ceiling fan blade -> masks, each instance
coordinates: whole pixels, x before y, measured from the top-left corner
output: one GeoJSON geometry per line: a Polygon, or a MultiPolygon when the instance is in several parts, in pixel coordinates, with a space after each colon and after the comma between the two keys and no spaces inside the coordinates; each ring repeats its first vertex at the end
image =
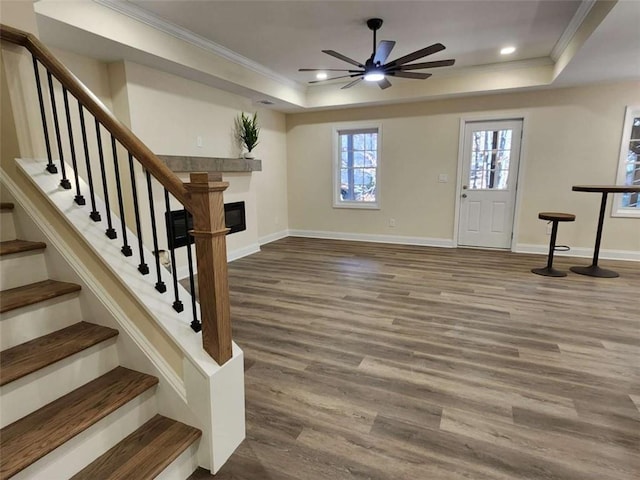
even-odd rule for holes
{"type": "Polygon", "coordinates": [[[345,78],[351,78],[362,74],[359,73],[357,74],[346,75],[320,80],[316,80],[308,82],[309,83],[316,83],[325,82],[338,79],[345,78]]]}
{"type": "Polygon", "coordinates": [[[385,89],[392,86],[392,85],[387,78],[384,78],[384,79],[377,82],[379,86],[381,89],[385,89]]]}
{"type": "Polygon", "coordinates": [[[316,68],[302,68],[297,70],[300,72],[318,72],[327,71],[346,72],[356,72],[356,70],[342,69],[336,69],[316,68]]]}
{"type": "Polygon", "coordinates": [[[382,64],[386,61],[388,57],[395,45],[395,41],[382,40],[380,41],[376,50],[375,55],[373,60],[377,65],[377,63],[382,64]]]}
{"type": "Polygon", "coordinates": [[[322,50],[322,52],[351,64],[357,66],[364,69],[364,65],[352,59],[332,50],[322,50]]]}
{"type": "Polygon", "coordinates": [[[350,88],[358,83],[363,80],[363,77],[361,77],[341,87],[341,89],[345,89],[350,88]]]}
{"type": "Polygon", "coordinates": [[[437,43],[399,58],[389,63],[384,66],[386,68],[400,65],[405,64],[420,58],[439,52],[445,49],[446,47],[440,43],[437,43]]]}
{"type": "Polygon", "coordinates": [[[416,79],[426,79],[432,76],[432,74],[428,73],[410,72],[398,71],[394,71],[396,72],[391,72],[387,74],[392,76],[405,78],[416,79]]]}
{"type": "Polygon", "coordinates": [[[412,70],[421,69],[442,67],[451,66],[455,64],[455,59],[450,59],[446,60],[436,61],[420,63],[415,64],[401,65],[395,68],[403,71],[408,70],[412,70]]]}

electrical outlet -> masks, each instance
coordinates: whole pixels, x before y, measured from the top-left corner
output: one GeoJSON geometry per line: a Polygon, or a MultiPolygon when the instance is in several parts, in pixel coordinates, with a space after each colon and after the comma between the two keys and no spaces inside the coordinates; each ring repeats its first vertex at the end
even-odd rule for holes
{"type": "Polygon", "coordinates": [[[446,174],[439,174],[438,178],[438,182],[441,183],[447,183],[448,181],[448,175],[446,174]]]}
{"type": "Polygon", "coordinates": [[[389,221],[389,227],[394,227],[396,226],[396,222],[395,218],[390,218],[389,221]]]}
{"type": "Polygon", "coordinates": [[[203,141],[202,136],[197,136],[196,139],[196,143],[197,147],[202,148],[203,146],[203,141]]]}

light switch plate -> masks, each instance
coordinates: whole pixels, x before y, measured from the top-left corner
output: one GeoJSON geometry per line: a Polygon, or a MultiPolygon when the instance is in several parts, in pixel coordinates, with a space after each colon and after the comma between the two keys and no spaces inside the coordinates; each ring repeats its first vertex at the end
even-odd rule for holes
{"type": "Polygon", "coordinates": [[[438,178],[438,182],[441,183],[447,183],[448,181],[448,174],[439,174],[438,178]]]}

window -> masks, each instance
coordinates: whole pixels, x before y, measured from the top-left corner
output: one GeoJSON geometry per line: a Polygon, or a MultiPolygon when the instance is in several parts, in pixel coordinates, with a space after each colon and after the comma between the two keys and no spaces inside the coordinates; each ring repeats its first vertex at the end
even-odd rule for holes
{"type": "Polygon", "coordinates": [[[380,126],[365,126],[357,128],[335,128],[334,133],[334,207],[359,208],[379,208],[379,196],[380,126]]]}
{"type": "MultiPolygon", "coordinates": [[[[640,185],[640,106],[628,107],[626,109],[617,180],[617,185],[640,185]]],[[[635,217],[640,218],[640,194],[636,193],[625,193],[623,194],[616,194],[614,198],[612,215],[623,217],[635,217]]]]}
{"type": "Polygon", "coordinates": [[[507,190],[511,155],[511,148],[512,128],[503,130],[478,130],[472,132],[472,155],[469,174],[468,188],[474,190],[507,190]]]}

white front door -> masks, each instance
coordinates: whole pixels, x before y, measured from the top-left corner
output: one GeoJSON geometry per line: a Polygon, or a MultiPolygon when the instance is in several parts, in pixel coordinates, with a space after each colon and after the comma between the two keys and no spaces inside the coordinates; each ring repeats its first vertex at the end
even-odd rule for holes
{"type": "Polygon", "coordinates": [[[464,132],[461,196],[459,206],[458,246],[501,248],[510,248],[512,238],[522,126],[522,120],[499,120],[501,121],[466,122],[464,132]]]}

